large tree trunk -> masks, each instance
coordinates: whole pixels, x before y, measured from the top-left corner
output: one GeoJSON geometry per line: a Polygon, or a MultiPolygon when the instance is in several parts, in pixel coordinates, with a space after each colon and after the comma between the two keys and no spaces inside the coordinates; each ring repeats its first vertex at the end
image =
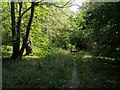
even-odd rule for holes
{"type": "Polygon", "coordinates": [[[20,58],[22,57],[24,50],[26,47],[26,43],[27,45],[28,38],[30,31],[31,26],[34,14],[34,8],[35,4],[33,1],[32,3],[30,8],[29,8],[23,13],[21,13],[22,9],[22,2],[19,2],[19,17],[17,23],[17,29],[14,27],[16,27],[15,18],[15,10],[14,3],[15,5],[14,0],[11,0],[11,15],[12,25],[11,23],[12,27],[12,34],[13,48],[13,52],[11,58],[15,59],[20,58]],[[20,50],[20,30],[21,22],[21,18],[24,14],[25,12],[29,10],[31,8],[31,13],[30,17],[26,31],[26,34],[24,38],[22,47],[20,50]]]}
{"type": "Polygon", "coordinates": [[[34,2],[32,2],[31,6],[33,6],[31,9],[31,13],[29,21],[27,27],[26,34],[23,40],[23,44],[21,49],[20,52],[20,56],[19,57],[21,58],[23,54],[24,50],[25,49],[27,44],[28,38],[30,31],[33,18],[34,14],[34,2]]]}
{"type": "MultiPolygon", "coordinates": [[[[12,34],[13,48],[13,52],[11,58],[15,58],[14,59],[18,58],[19,54],[20,42],[20,29],[21,23],[21,19],[22,18],[18,19],[17,26],[17,32],[15,28],[16,27],[15,20],[15,11],[14,2],[11,1],[11,13],[12,27],[12,34]]],[[[22,2],[19,2],[19,18],[21,16],[22,6],[22,2]]]]}
{"type": "Polygon", "coordinates": [[[13,52],[11,58],[17,58],[18,54],[18,50],[16,44],[16,36],[15,23],[15,11],[14,2],[11,1],[11,15],[12,25],[11,23],[12,27],[12,36],[13,48],[13,52]]]}
{"type": "MultiPolygon", "coordinates": [[[[21,22],[21,18],[19,18],[18,17],[17,28],[17,35],[16,44],[17,48],[18,52],[20,52],[19,51],[20,47],[20,33],[21,29],[20,31],[21,22]]],[[[19,2],[19,17],[21,16],[22,10],[22,2],[19,2]]],[[[19,53],[18,54],[19,57],[19,53]]]]}

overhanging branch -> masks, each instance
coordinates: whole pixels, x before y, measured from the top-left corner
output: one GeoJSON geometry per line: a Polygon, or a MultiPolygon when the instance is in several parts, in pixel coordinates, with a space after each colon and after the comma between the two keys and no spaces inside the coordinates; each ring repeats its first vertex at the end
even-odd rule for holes
{"type": "MultiPolygon", "coordinates": [[[[23,12],[19,18],[17,19],[21,19],[24,14],[33,7],[39,3],[45,0],[41,0],[41,1],[35,3],[23,12]]],[[[54,5],[55,7],[59,8],[63,8],[69,4],[70,3],[72,3],[70,1],[72,0],[69,0],[66,4],[62,6],[54,5]]]]}
{"type": "MultiPolygon", "coordinates": [[[[33,7],[39,3],[39,2],[37,2],[35,3],[23,12],[19,18],[20,20],[24,14],[33,7]]],[[[43,1],[43,0],[40,1],[40,2],[43,1]]]]}

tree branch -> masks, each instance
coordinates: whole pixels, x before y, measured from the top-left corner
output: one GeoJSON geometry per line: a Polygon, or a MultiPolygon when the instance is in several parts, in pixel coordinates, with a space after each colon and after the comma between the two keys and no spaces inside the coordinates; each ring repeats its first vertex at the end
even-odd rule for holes
{"type": "Polygon", "coordinates": [[[66,8],[74,6],[77,6],[81,7],[81,6],[77,4],[72,4],[74,5],[67,6],[66,8]]]}
{"type": "MultiPolygon", "coordinates": [[[[21,19],[24,14],[33,7],[39,3],[45,0],[41,0],[41,1],[35,3],[23,12],[19,18],[17,19],[21,19]]],[[[69,0],[65,5],[61,6],[53,5],[58,8],[63,8],[70,3],[71,0],[69,0]]]]}
{"type": "Polygon", "coordinates": [[[40,1],[35,3],[23,12],[19,18],[20,20],[24,14],[33,7],[39,3],[43,1],[43,0],[40,1]]]}
{"type": "MultiPolygon", "coordinates": [[[[31,10],[30,18],[27,26],[26,34],[23,40],[23,44],[21,49],[20,52],[20,57],[22,57],[23,53],[27,43],[29,34],[30,32],[32,22],[34,15],[34,10],[35,12],[34,7],[32,7],[31,10]]],[[[33,1],[31,6],[34,6],[34,2],[33,1]]]]}
{"type": "Polygon", "coordinates": [[[62,6],[54,5],[55,7],[59,8],[63,8],[69,4],[71,0],[69,0],[66,4],[62,6]]]}
{"type": "Polygon", "coordinates": [[[62,10],[62,14],[63,12],[67,17],[71,17],[70,16],[66,14],[63,10],[59,9],[61,12],[62,10]]]}

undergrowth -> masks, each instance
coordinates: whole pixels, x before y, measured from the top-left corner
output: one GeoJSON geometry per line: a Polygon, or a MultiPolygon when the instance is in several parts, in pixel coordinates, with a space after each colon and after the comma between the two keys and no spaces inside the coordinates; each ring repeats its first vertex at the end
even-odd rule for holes
{"type": "Polygon", "coordinates": [[[8,60],[4,58],[3,61],[3,70],[2,68],[3,73],[2,74],[3,88],[65,88],[69,87],[68,84],[71,77],[72,70],[73,66],[73,59],[72,57],[68,52],[61,49],[59,49],[55,48],[50,50],[53,50],[45,53],[46,52],[37,51],[40,49],[36,48],[33,48],[37,50],[32,50],[37,52],[33,54],[35,55],[33,56],[26,56],[24,57],[20,60],[8,60]]]}

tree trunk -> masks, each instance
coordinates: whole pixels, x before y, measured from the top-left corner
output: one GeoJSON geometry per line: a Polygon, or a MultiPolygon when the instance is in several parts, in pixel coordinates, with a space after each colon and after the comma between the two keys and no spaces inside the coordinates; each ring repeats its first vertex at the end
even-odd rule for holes
{"type": "MultiPolygon", "coordinates": [[[[17,27],[17,36],[16,43],[17,49],[18,51],[19,53],[20,46],[20,29],[21,23],[21,19],[22,18],[18,18],[17,27]]],[[[19,17],[21,16],[22,10],[22,2],[19,2],[19,17]]],[[[19,54],[18,52],[18,56],[19,56],[19,54]]]]}
{"type": "Polygon", "coordinates": [[[15,23],[15,11],[14,2],[11,1],[11,15],[12,25],[11,23],[12,27],[12,36],[13,48],[13,52],[11,58],[17,58],[18,52],[16,44],[16,36],[15,23]]]}
{"type": "Polygon", "coordinates": [[[33,18],[34,14],[34,5],[33,7],[34,3],[33,1],[31,5],[32,6],[33,6],[31,9],[31,13],[29,21],[27,27],[26,34],[23,40],[23,44],[21,49],[20,52],[20,56],[19,57],[21,58],[23,54],[24,50],[25,49],[27,44],[28,38],[30,31],[33,18]]]}
{"type": "MultiPolygon", "coordinates": [[[[21,23],[21,19],[22,18],[18,19],[17,26],[17,30],[16,32],[15,25],[16,27],[15,20],[15,10],[14,3],[15,2],[11,1],[11,13],[12,27],[12,34],[13,48],[13,52],[11,58],[15,59],[18,58],[19,54],[20,42],[20,29],[21,23]]],[[[19,18],[21,16],[22,6],[22,2],[19,2],[19,18]]]]}

